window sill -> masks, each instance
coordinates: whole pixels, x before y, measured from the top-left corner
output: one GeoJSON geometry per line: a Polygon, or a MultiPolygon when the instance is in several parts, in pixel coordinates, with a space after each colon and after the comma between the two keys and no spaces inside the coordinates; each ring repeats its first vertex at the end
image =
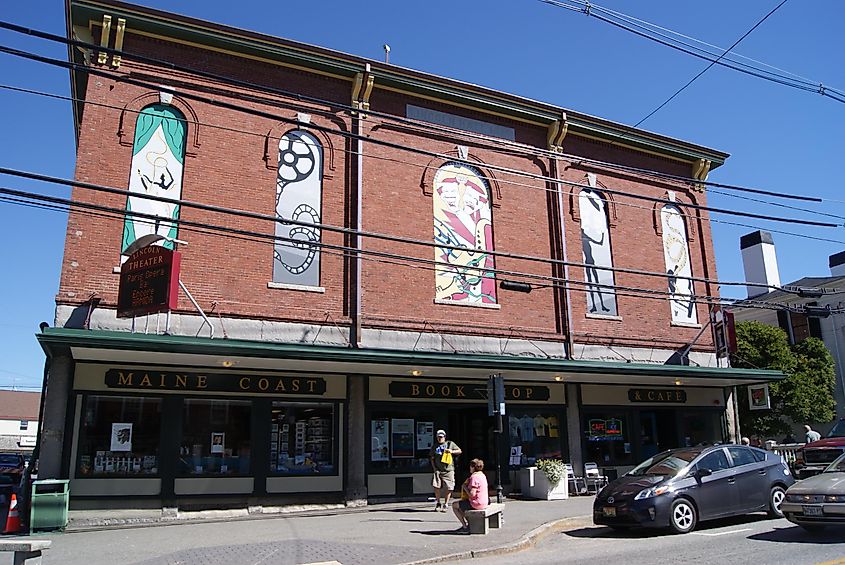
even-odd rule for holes
{"type": "Polygon", "coordinates": [[[462,302],[450,300],[439,299],[435,299],[433,302],[436,304],[442,305],[457,306],[466,307],[483,308],[497,310],[501,309],[501,305],[497,304],[474,303],[462,302]]]}
{"type": "Polygon", "coordinates": [[[325,288],[321,287],[301,285],[285,283],[272,282],[268,282],[267,287],[271,289],[293,290],[296,291],[318,293],[325,293],[325,288]]]}
{"type": "Polygon", "coordinates": [[[702,328],[702,325],[697,323],[692,323],[676,322],[672,321],[670,325],[673,327],[681,327],[694,329],[698,329],[702,328]]]}
{"type": "Polygon", "coordinates": [[[612,321],[621,321],[624,319],[620,316],[616,315],[606,315],[594,313],[588,313],[585,313],[585,317],[591,319],[596,319],[612,321]]]}

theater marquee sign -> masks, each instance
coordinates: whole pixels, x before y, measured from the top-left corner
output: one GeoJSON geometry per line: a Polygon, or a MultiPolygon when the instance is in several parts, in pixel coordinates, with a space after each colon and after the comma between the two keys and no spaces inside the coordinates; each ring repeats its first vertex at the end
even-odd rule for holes
{"type": "Polygon", "coordinates": [[[283,394],[322,395],[326,394],[326,382],[324,378],[309,376],[288,376],[254,375],[227,373],[196,373],[177,371],[168,372],[125,369],[109,369],[104,377],[107,388],[118,389],[198,392],[217,392],[283,394]]]}

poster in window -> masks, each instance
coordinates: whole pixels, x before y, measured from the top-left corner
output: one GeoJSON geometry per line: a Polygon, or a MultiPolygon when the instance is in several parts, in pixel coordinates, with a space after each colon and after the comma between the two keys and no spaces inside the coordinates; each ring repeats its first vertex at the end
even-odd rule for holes
{"type": "Polygon", "coordinates": [[[770,409],[770,399],[769,395],[768,384],[764,383],[765,384],[750,385],[748,387],[749,410],[761,410],[770,409]]]}
{"type": "Polygon", "coordinates": [[[371,440],[372,444],[371,449],[371,461],[389,461],[388,420],[373,420],[371,423],[371,440]]]}
{"type": "Polygon", "coordinates": [[[433,444],[434,422],[417,422],[416,427],[416,450],[429,450],[433,444]]]}
{"type": "Polygon", "coordinates": [[[414,419],[392,419],[391,424],[391,456],[394,458],[414,458],[414,419]]]}
{"type": "Polygon", "coordinates": [[[211,432],[211,448],[210,452],[213,454],[220,454],[224,453],[225,445],[225,433],[221,432],[211,432]]]}
{"type": "Polygon", "coordinates": [[[111,439],[110,446],[110,451],[117,452],[132,452],[132,437],[133,423],[112,423],[111,439]]]}

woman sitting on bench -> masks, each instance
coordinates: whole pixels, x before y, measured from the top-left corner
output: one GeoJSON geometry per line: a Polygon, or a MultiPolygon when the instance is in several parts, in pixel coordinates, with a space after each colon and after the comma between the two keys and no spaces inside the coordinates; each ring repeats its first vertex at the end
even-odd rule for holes
{"type": "Polygon", "coordinates": [[[458,532],[469,533],[469,526],[464,513],[469,510],[480,510],[485,508],[489,505],[488,484],[486,477],[483,472],[484,462],[479,459],[474,459],[470,461],[470,468],[471,474],[463,484],[461,488],[461,499],[453,503],[452,507],[455,514],[458,518],[462,525],[458,532]]]}

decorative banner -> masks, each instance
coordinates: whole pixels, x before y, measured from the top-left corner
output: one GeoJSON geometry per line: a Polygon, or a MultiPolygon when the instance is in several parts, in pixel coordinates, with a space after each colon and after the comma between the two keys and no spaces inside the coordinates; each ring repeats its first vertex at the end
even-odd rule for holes
{"type": "Polygon", "coordinates": [[[310,395],[323,395],[326,391],[326,379],[318,377],[301,377],[249,375],[230,373],[224,374],[150,371],[130,369],[108,369],[105,376],[106,387],[120,389],[149,390],[227,392],[243,392],[277,394],[310,395]]]}
{"type": "Polygon", "coordinates": [[[687,403],[687,394],[685,390],[679,389],[641,389],[629,389],[628,394],[629,401],[633,403],[687,403]]]}
{"type": "Polygon", "coordinates": [[[769,389],[767,383],[761,384],[749,385],[748,390],[749,410],[765,410],[771,408],[770,403],[769,389]]]}
{"type": "Polygon", "coordinates": [[[581,237],[583,256],[587,286],[587,307],[590,314],[613,316],[618,315],[614,278],[609,225],[605,197],[596,190],[597,180],[594,174],[588,174],[588,183],[590,188],[582,188],[578,196],[581,230],[581,237]]]}
{"type": "Polygon", "coordinates": [[[181,256],[179,252],[175,252],[157,245],[150,245],[140,249],[131,255],[121,267],[118,294],[117,317],[126,318],[171,310],[176,308],[178,301],[178,290],[181,256]]]}
{"type": "Polygon", "coordinates": [[[674,322],[697,324],[697,315],[695,305],[690,258],[686,227],[680,209],[672,204],[666,204],[661,211],[662,233],[664,249],[664,256],[668,279],[672,320],[674,322]]]}
{"type": "Polygon", "coordinates": [[[449,265],[438,265],[435,271],[435,299],[462,303],[485,304],[496,304],[495,260],[491,253],[494,249],[490,192],[488,184],[477,169],[459,163],[447,163],[436,172],[433,182],[433,200],[434,240],[436,244],[471,249],[475,251],[463,251],[446,247],[435,247],[435,261],[449,265]]]}
{"type": "Polygon", "coordinates": [[[389,421],[385,419],[380,420],[373,420],[371,423],[371,461],[389,461],[389,440],[388,427],[389,421]]]}
{"type": "MultiPolygon", "coordinates": [[[[396,398],[456,399],[477,400],[484,400],[486,396],[486,383],[464,383],[421,381],[392,381],[389,385],[389,392],[391,397],[396,398]]],[[[540,401],[547,401],[550,397],[549,388],[545,386],[523,385],[505,385],[505,400],[540,401]]]]}
{"type": "Polygon", "coordinates": [[[112,426],[110,447],[110,451],[117,452],[132,452],[132,439],[133,423],[113,423],[112,426]]]}

